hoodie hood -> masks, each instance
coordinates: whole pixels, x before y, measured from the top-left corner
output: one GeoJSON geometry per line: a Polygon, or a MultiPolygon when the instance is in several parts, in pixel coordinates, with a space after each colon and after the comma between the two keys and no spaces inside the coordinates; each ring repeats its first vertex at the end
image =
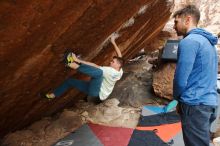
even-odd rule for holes
{"type": "Polygon", "coordinates": [[[195,28],[197,29],[193,29],[187,33],[187,35],[190,34],[199,34],[207,38],[212,45],[216,45],[218,41],[218,40],[217,36],[215,36],[209,32],[205,30],[200,28],[195,28]]]}

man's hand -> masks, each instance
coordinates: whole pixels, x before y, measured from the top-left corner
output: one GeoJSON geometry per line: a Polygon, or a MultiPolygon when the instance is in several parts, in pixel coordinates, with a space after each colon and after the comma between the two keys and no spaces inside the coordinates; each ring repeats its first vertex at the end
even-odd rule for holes
{"type": "Polygon", "coordinates": [[[80,63],[80,61],[74,53],[71,53],[71,55],[74,61],[80,63]]]}

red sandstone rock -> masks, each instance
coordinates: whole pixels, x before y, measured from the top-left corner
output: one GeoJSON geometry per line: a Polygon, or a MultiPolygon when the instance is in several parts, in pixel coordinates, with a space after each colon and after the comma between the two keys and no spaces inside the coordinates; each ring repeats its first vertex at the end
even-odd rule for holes
{"type": "Polygon", "coordinates": [[[173,81],[175,69],[175,63],[167,63],[165,64],[161,64],[157,71],[154,72],[153,77],[153,87],[155,94],[161,97],[173,100],[173,94],[172,96],[173,90],[173,81]]]}
{"type": "Polygon", "coordinates": [[[114,54],[114,49],[107,41],[110,35],[116,31],[121,35],[116,41],[121,49],[123,56],[127,59],[146,46],[161,30],[170,16],[171,5],[168,1],[156,0],[117,1],[91,0],[79,1],[75,0],[55,1],[51,0],[41,1],[19,0],[21,1],[0,1],[0,56],[0,65],[1,69],[0,74],[0,84],[1,88],[0,95],[0,137],[11,131],[22,128],[44,116],[50,115],[73,103],[77,98],[78,91],[74,90],[67,95],[52,101],[48,101],[40,98],[39,93],[43,91],[47,91],[56,87],[65,79],[75,72],[71,72],[70,70],[65,68],[62,62],[62,57],[67,48],[76,53],[81,55],[84,59],[103,65],[107,65],[109,61],[114,54]]]}

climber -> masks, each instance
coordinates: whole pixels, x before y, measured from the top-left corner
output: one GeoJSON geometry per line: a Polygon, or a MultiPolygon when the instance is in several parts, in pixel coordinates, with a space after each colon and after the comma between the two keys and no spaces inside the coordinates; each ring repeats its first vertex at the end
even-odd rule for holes
{"type": "Polygon", "coordinates": [[[104,100],[107,99],[113,90],[115,84],[122,76],[123,72],[122,67],[124,63],[121,52],[117,45],[116,46],[115,39],[116,38],[113,34],[110,39],[111,43],[112,43],[117,54],[117,56],[114,56],[111,62],[110,61],[110,66],[100,66],[91,62],[84,61],[80,59],[73,53],[69,53],[66,58],[67,62],[67,66],[73,69],[75,69],[79,72],[83,73],[91,77],[92,78],[88,81],[79,80],[72,78],[70,78],[65,81],[51,93],[48,93],[43,96],[47,98],[48,99],[52,99],[60,96],[66,91],[70,88],[73,87],[87,94],[87,101],[90,102],[99,103],[104,100]]]}

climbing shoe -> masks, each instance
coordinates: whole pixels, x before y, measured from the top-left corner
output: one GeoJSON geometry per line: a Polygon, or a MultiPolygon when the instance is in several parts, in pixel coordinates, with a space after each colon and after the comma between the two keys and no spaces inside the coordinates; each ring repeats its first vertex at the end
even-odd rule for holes
{"type": "Polygon", "coordinates": [[[66,66],[68,66],[69,67],[72,62],[73,64],[73,62],[79,65],[81,65],[81,63],[77,62],[75,56],[76,55],[72,52],[68,52],[70,53],[66,53],[64,56],[64,58],[66,66]],[[73,57],[73,55],[74,55],[74,56],[73,57]]]}
{"type": "Polygon", "coordinates": [[[56,97],[49,94],[45,94],[45,97],[49,99],[54,99],[56,97]]]}
{"type": "Polygon", "coordinates": [[[67,58],[68,66],[69,64],[74,62],[74,58],[72,57],[72,53],[70,53],[68,54],[66,60],[67,58]]]}
{"type": "Polygon", "coordinates": [[[40,96],[43,98],[50,99],[54,99],[55,97],[50,95],[49,93],[45,94],[46,93],[40,93],[40,96]]]}
{"type": "Polygon", "coordinates": [[[74,58],[72,56],[72,52],[68,52],[64,54],[64,62],[66,66],[68,66],[72,63],[74,62],[74,58]]]}

